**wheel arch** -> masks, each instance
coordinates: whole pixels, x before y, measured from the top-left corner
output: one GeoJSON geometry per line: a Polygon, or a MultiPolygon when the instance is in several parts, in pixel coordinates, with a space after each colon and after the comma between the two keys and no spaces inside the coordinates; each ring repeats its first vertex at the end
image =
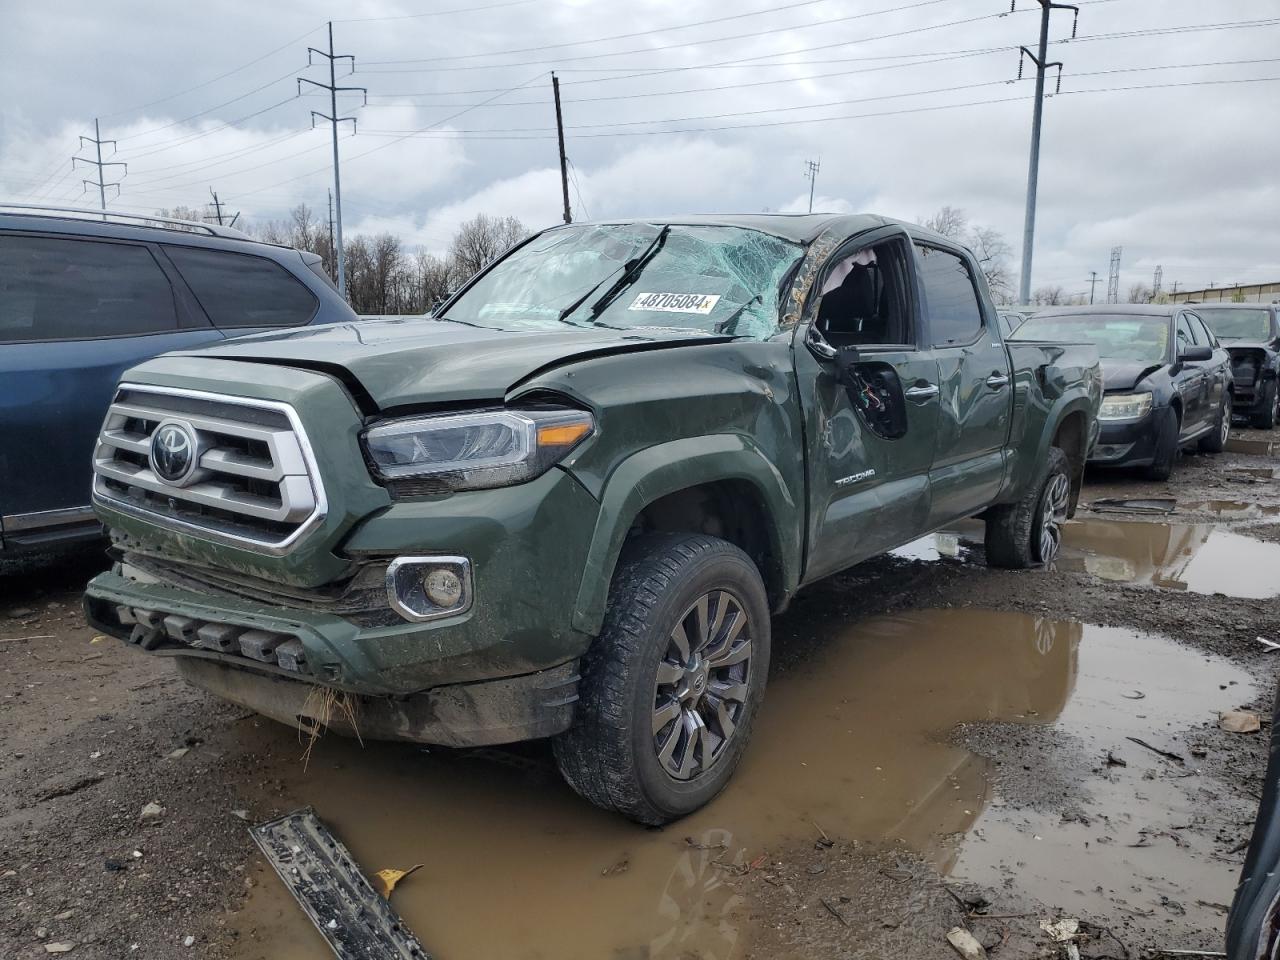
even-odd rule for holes
{"type": "Polygon", "coordinates": [[[740,547],[759,565],[772,609],[780,610],[797,587],[800,563],[800,503],[788,488],[777,468],[749,438],[736,435],[714,435],[673,441],[649,447],[627,458],[612,472],[604,488],[584,575],[573,614],[573,626],[595,636],[602,626],[610,585],[626,538],[636,532],[661,531],[700,533],[716,536],[740,547]]]}

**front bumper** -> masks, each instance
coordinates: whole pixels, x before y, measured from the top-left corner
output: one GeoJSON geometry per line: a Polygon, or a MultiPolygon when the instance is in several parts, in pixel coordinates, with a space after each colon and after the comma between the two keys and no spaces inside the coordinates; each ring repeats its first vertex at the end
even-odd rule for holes
{"type": "Polygon", "coordinates": [[[344,555],[377,562],[408,554],[454,554],[469,557],[473,566],[473,603],[465,613],[427,622],[407,622],[393,615],[377,620],[344,615],[280,590],[278,599],[260,589],[252,596],[203,588],[195,582],[144,582],[115,571],[98,575],[88,586],[85,598],[86,617],[98,630],[156,651],[218,660],[254,673],[299,678],[359,694],[405,696],[443,685],[509,677],[551,668],[582,655],[592,638],[572,626],[573,606],[581,583],[598,504],[571,475],[555,467],[540,478],[517,486],[397,503],[358,524],[342,546],[344,555]],[[229,647],[216,642],[220,627],[238,635],[229,647]],[[288,662],[272,650],[288,642],[288,662]],[[256,634],[251,645],[240,634],[246,630],[256,634]]]}
{"type": "Polygon", "coordinates": [[[1130,420],[1099,420],[1099,437],[1090,454],[1088,462],[1091,466],[1125,467],[1150,465],[1154,459],[1159,438],[1158,409],[1152,409],[1143,417],[1130,420]]]}

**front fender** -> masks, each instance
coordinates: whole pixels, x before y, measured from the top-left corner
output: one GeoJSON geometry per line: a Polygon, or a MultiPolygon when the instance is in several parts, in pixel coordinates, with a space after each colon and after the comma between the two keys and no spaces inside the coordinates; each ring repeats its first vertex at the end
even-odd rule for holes
{"type": "Polygon", "coordinates": [[[778,469],[750,439],[734,433],[680,439],[648,447],[623,460],[611,474],[603,490],[584,575],[573,616],[574,628],[596,635],[602,627],[611,579],[626,536],[642,509],[662,497],[689,488],[718,481],[737,480],[749,482],[763,501],[769,523],[769,539],[780,569],[782,594],[789,595],[798,585],[801,549],[800,505],[778,469]]]}

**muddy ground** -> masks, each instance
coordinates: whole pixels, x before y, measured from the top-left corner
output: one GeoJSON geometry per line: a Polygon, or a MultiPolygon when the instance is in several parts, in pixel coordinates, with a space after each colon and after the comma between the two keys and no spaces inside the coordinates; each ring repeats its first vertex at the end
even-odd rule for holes
{"type": "Polygon", "coordinates": [[[1168,486],[1119,475],[1090,476],[1083,498],[1176,496],[1180,505],[1171,517],[1082,510],[1054,570],[987,571],[974,524],[933,537],[807,590],[775,624],[770,694],[748,756],[730,788],[707,809],[661,831],[644,831],[587,807],[557,780],[546,745],[464,752],[320,740],[305,765],[296,733],[214,700],[173,678],[171,663],[95,636],[78,614],[78,590],[101,563],[91,556],[0,577],[0,957],[36,958],[65,948],[78,957],[325,957],[325,947],[251,846],[246,824],[311,803],[368,870],[426,864],[394,893],[394,903],[435,957],[842,957],[953,958],[946,932],[965,926],[999,959],[1059,955],[1041,920],[1076,919],[1082,957],[1140,957],[1161,949],[1216,949],[1260,791],[1266,736],[1222,732],[1218,713],[1241,708],[1268,715],[1277,663],[1256,638],[1280,639],[1275,594],[1280,592],[1280,462],[1255,452],[1184,458],[1168,486]]]}

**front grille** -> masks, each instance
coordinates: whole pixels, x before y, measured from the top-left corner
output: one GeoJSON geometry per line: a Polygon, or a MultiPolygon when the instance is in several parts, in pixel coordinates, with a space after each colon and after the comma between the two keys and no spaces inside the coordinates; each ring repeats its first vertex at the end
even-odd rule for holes
{"type": "Polygon", "coordinates": [[[285,404],[169,388],[122,384],[109,408],[94,455],[94,499],[145,517],[160,525],[179,528],[201,537],[270,553],[283,553],[324,517],[324,493],[305,433],[294,411],[285,404]],[[152,459],[152,438],[161,424],[174,424],[195,441],[192,471],[176,483],[161,478],[152,459]]]}

